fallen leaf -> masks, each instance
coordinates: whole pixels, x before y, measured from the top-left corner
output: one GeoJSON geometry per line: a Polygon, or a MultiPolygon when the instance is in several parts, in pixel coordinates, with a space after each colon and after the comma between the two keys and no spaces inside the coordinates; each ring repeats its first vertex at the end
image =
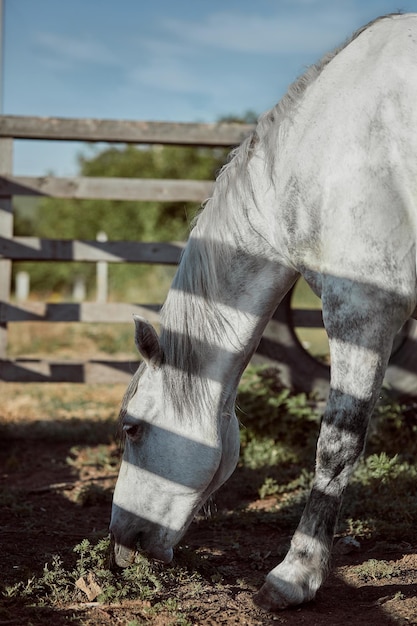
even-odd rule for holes
{"type": "Polygon", "coordinates": [[[96,580],[93,572],[89,572],[86,577],[81,577],[77,580],[75,584],[81,591],[85,593],[87,597],[90,602],[96,599],[98,595],[102,594],[102,589],[96,580]]]}

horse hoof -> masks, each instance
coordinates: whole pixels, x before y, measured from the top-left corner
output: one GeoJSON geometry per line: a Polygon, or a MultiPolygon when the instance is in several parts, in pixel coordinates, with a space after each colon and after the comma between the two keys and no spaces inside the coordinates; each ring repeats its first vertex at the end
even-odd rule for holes
{"type": "Polygon", "coordinates": [[[272,612],[285,609],[290,606],[290,602],[274,587],[270,583],[266,582],[254,596],[253,599],[254,603],[260,608],[268,612],[272,612]]]}
{"type": "Polygon", "coordinates": [[[261,608],[270,612],[282,610],[294,606],[300,605],[313,599],[315,594],[310,590],[309,594],[307,588],[303,585],[287,581],[276,576],[269,575],[261,588],[254,596],[254,603],[261,608]]]}

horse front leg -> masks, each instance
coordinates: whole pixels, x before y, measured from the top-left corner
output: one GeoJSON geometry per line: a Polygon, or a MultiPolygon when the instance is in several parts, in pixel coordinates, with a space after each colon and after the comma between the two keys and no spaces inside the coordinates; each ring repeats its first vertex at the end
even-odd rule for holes
{"type": "Polygon", "coordinates": [[[356,401],[353,397],[341,396],[337,391],[331,390],[328,406],[323,419],[317,447],[316,470],[313,485],[300,522],[291,542],[290,548],[283,562],[269,573],[265,583],[255,597],[255,602],[263,608],[270,611],[304,603],[314,598],[328,572],[332,543],[343,494],[354,466],[362,451],[365,440],[368,419],[373,407],[373,403],[356,401]]]}
{"type": "MultiPolygon", "coordinates": [[[[267,610],[277,610],[312,600],[327,575],[334,533],[343,494],[354,466],[363,450],[369,419],[378,396],[391,350],[393,338],[399,327],[398,319],[387,319],[375,326],[375,310],[362,309],[345,322],[341,316],[332,314],[338,309],[334,305],[331,316],[324,317],[329,339],[332,366],[330,395],[322,421],[317,447],[315,476],[308,500],[298,527],[292,539],[290,548],[284,560],[268,574],[266,582],[255,597],[255,602],[267,610]]],[[[366,299],[357,299],[363,306],[366,299]]]]}

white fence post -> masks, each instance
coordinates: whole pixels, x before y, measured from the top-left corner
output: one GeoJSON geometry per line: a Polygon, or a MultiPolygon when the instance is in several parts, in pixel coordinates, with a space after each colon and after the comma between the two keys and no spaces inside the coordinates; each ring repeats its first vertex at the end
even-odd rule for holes
{"type": "Polygon", "coordinates": [[[17,301],[20,302],[27,301],[29,296],[30,288],[30,277],[28,272],[23,271],[19,271],[16,275],[15,286],[15,296],[17,301]]]}
{"type": "Polygon", "coordinates": [[[85,301],[86,297],[86,287],[85,278],[82,276],[76,276],[74,282],[73,287],[73,291],[72,296],[74,301],[81,302],[85,301]]]}
{"type": "MultiPolygon", "coordinates": [[[[108,263],[105,261],[98,261],[96,265],[96,301],[99,303],[103,303],[107,302],[108,296],[108,263]]],[[[104,242],[108,241],[107,233],[101,231],[96,235],[96,240],[100,242],[104,242]]]]}

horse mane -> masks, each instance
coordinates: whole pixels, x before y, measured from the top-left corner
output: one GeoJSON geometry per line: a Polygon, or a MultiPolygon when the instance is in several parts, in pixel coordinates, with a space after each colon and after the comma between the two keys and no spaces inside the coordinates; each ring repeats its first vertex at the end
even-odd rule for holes
{"type": "MultiPolygon", "coordinates": [[[[164,372],[163,376],[164,396],[169,397],[179,415],[204,401],[208,406],[210,401],[208,383],[200,377],[201,364],[206,361],[210,351],[221,346],[226,333],[229,341],[233,330],[218,306],[219,288],[236,259],[243,253],[255,263],[260,253],[256,250],[247,250],[248,230],[257,235],[259,241],[262,236],[250,222],[247,209],[250,203],[256,206],[256,200],[248,171],[248,163],[259,148],[276,159],[280,128],[285,120],[290,120],[306,91],[333,59],[365,31],[377,22],[401,14],[393,13],[373,20],[359,29],[341,45],[312,65],[290,85],[286,94],[275,106],[260,117],[254,130],[241,144],[230,153],[228,161],[219,172],[212,198],[206,201],[192,224],[191,235],[161,314],[161,340],[164,356],[164,372]],[[239,211],[227,211],[223,209],[230,203],[230,198],[234,199],[233,206],[239,206],[239,211]],[[193,236],[197,232],[204,232],[204,237],[193,236]],[[231,236],[234,240],[230,246],[231,236]]],[[[125,406],[136,390],[140,372],[137,371],[125,395],[125,406]]],[[[231,336],[236,348],[244,352],[245,348],[237,337],[231,336]]],[[[225,396],[231,395],[226,389],[225,396]]]]}

